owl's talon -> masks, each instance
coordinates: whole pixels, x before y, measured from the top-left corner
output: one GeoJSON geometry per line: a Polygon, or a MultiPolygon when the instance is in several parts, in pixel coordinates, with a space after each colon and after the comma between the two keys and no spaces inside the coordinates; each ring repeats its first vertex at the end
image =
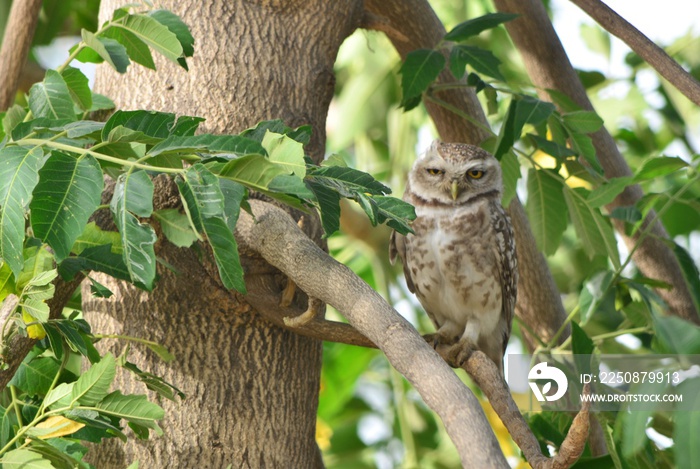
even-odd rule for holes
{"type": "Polygon", "coordinates": [[[467,361],[475,349],[468,342],[461,340],[460,341],[452,345],[444,356],[446,362],[453,368],[461,368],[463,364],[467,361]]]}
{"type": "Polygon", "coordinates": [[[296,291],[296,285],[291,278],[287,278],[287,284],[283,291],[282,290],[281,298],[279,302],[280,307],[286,307],[290,306],[294,298],[296,291]]]}
{"type": "Polygon", "coordinates": [[[308,306],[306,311],[298,316],[294,317],[287,316],[283,318],[285,325],[289,327],[300,327],[305,325],[312,321],[322,310],[324,304],[321,300],[314,298],[310,297],[308,301],[308,306]]]}

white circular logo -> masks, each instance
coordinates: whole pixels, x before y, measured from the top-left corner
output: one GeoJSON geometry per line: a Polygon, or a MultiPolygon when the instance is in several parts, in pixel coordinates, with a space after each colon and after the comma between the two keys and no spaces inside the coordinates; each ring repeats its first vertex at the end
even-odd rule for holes
{"type": "Polygon", "coordinates": [[[528,375],[529,385],[538,401],[542,402],[547,401],[555,401],[561,398],[566,392],[568,388],[568,381],[564,373],[559,369],[553,366],[548,366],[547,363],[539,363],[530,369],[528,375]],[[550,380],[540,389],[534,380],[550,380]],[[547,395],[552,388],[552,381],[556,384],[557,388],[556,392],[552,395],[547,395]]]}

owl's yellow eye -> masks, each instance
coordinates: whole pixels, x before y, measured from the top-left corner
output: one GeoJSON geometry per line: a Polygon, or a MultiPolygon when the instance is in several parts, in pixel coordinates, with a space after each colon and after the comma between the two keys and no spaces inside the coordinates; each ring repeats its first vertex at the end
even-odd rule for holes
{"type": "Polygon", "coordinates": [[[467,173],[468,177],[474,179],[479,179],[483,177],[485,173],[484,171],[480,170],[472,169],[474,170],[469,170],[467,173]]]}
{"type": "Polygon", "coordinates": [[[427,172],[431,175],[440,175],[444,173],[444,171],[439,169],[431,168],[427,168],[427,172]]]}

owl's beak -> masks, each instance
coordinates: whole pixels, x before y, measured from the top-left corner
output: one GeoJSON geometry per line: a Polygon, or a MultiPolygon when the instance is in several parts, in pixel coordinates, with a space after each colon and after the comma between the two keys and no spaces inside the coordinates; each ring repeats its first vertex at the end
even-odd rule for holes
{"type": "Polygon", "coordinates": [[[459,190],[458,181],[454,180],[456,181],[452,181],[451,189],[451,193],[453,200],[456,200],[459,194],[459,190]]]}

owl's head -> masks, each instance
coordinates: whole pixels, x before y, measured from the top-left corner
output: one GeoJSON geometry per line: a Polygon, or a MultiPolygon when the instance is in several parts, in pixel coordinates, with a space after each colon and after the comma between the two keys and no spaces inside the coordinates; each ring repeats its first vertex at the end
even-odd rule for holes
{"type": "Polygon", "coordinates": [[[409,175],[409,184],[413,193],[418,195],[426,201],[449,205],[462,205],[477,196],[492,196],[499,199],[502,191],[502,177],[499,162],[488,152],[476,146],[459,143],[445,143],[435,140],[426,152],[415,163],[409,175]]]}

